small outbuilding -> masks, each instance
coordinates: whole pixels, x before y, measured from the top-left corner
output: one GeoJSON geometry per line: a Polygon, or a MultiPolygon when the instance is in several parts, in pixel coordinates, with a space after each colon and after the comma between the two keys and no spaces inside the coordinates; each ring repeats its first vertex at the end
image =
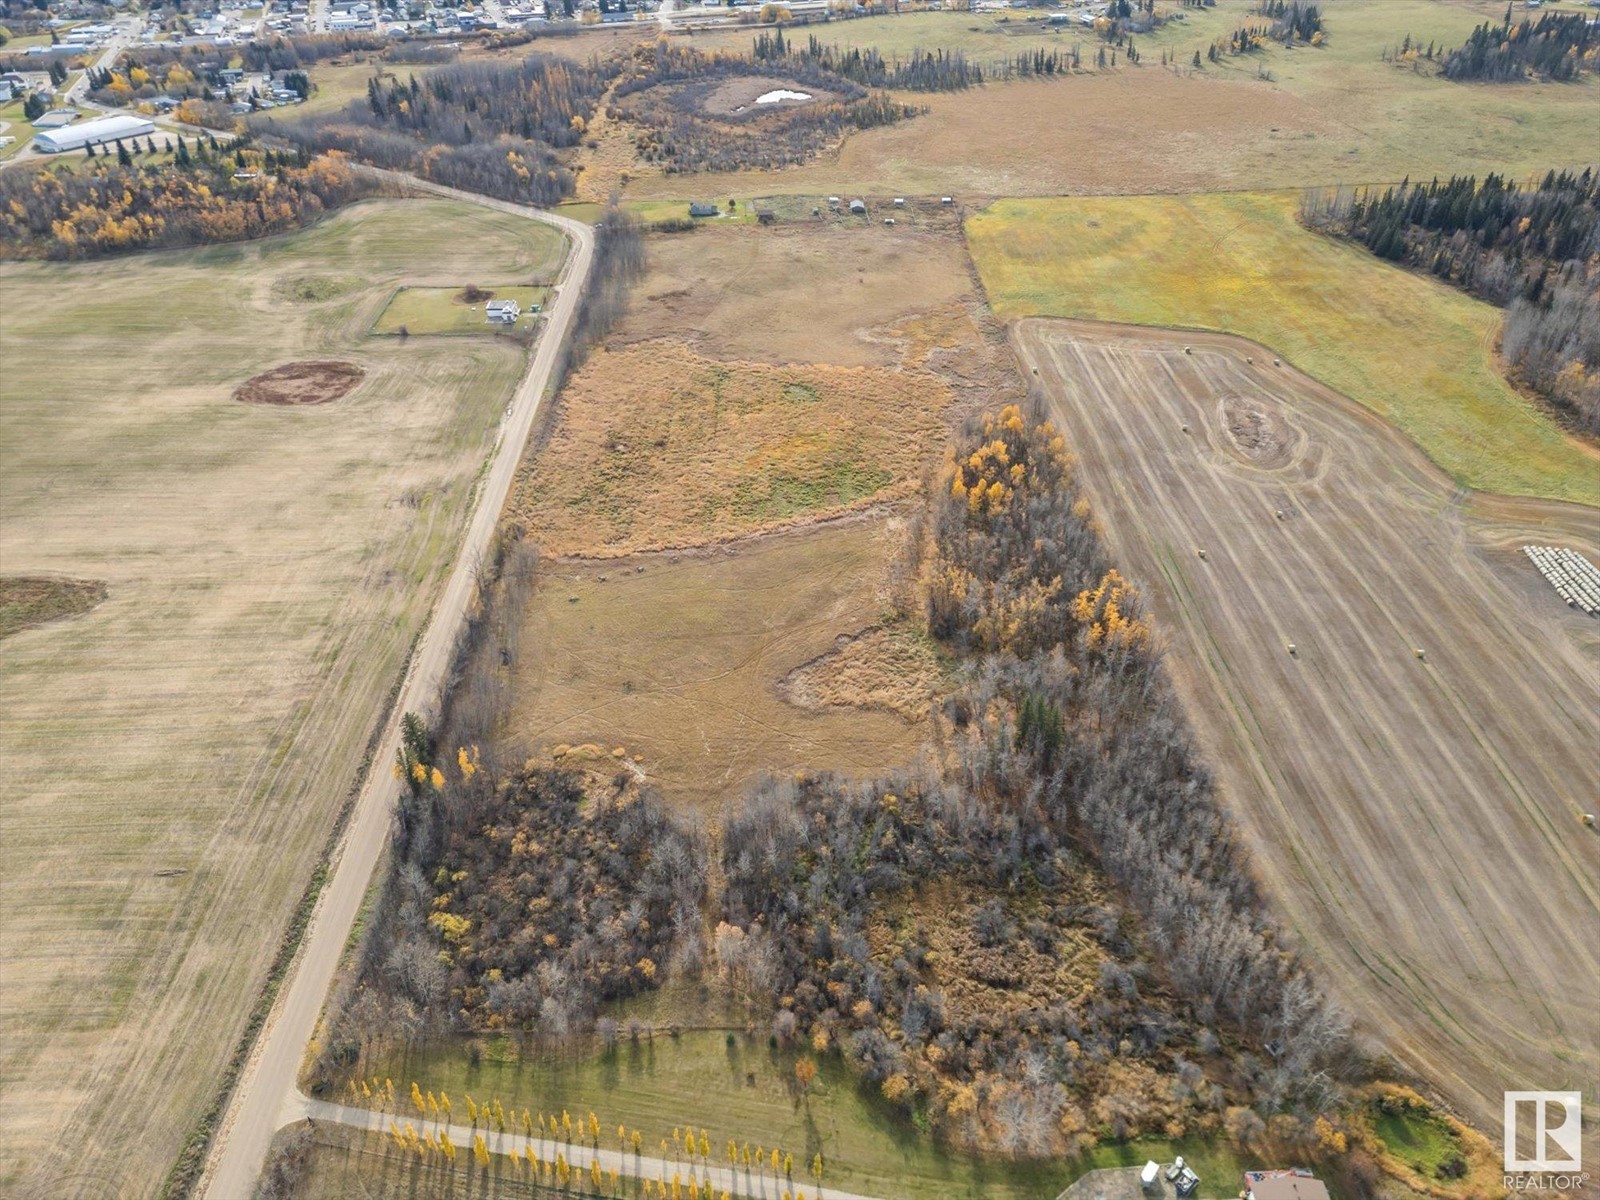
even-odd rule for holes
{"type": "Polygon", "coordinates": [[[691,202],[688,210],[690,218],[704,218],[715,217],[720,214],[720,210],[716,204],[708,202],[691,202]]]}
{"type": "Polygon", "coordinates": [[[849,210],[851,214],[858,215],[865,215],[868,210],[864,201],[860,199],[852,199],[849,203],[849,210]]]}

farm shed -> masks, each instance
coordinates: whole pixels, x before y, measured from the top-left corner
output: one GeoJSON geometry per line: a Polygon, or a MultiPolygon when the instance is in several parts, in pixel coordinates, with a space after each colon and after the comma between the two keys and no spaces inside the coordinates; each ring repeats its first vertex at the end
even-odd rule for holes
{"type": "Polygon", "coordinates": [[[55,153],[79,149],[89,144],[102,145],[126,138],[148,137],[156,131],[155,124],[142,118],[118,115],[85,122],[54,130],[48,130],[35,135],[34,145],[40,152],[55,153]]]}
{"type": "Polygon", "coordinates": [[[720,211],[716,204],[707,202],[692,202],[689,206],[689,217],[696,218],[717,217],[720,211]]]}

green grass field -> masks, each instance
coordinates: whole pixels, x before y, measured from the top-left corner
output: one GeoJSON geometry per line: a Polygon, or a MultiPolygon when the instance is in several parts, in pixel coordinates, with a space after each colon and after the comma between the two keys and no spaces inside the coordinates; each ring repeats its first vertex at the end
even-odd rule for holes
{"type": "Polygon", "coordinates": [[[659,1153],[659,1141],[680,1125],[707,1129],[713,1146],[722,1148],[728,1139],[782,1149],[807,1162],[820,1151],[828,1164],[826,1186],[896,1200],[954,1197],[988,1200],[1036,1200],[1053,1196],[1085,1171],[1184,1155],[1208,1183],[1202,1196],[1230,1196],[1245,1164],[1227,1145],[1200,1139],[1103,1144],[1079,1160],[1019,1164],[946,1154],[930,1138],[858,1086],[837,1059],[825,1058],[810,1097],[800,1100],[791,1089],[793,1054],[770,1049],[765,1041],[710,1030],[630,1042],[625,1039],[613,1051],[518,1055],[508,1041],[485,1042],[479,1064],[473,1065],[461,1041],[440,1042],[378,1062],[370,1070],[392,1079],[403,1101],[414,1079],[424,1090],[445,1091],[464,1109],[462,1098],[497,1099],[507,1108],[598,1114],[602,1128],[613,1132],[619,1123],[643,1131],[645,1153],[659,1153]]]}
{"type": "Polygon", "coordinates": [[[1297,225],[1294,197],[1277,194],[1001,200],[968,220],[969,243],[992,304],[1000,317],[1053,316],[1226,331],[1255,340],[1394,423],[1460,484],[1487,491],[1553,498],[1600,506],[1600,452],[1567,436],[1553,420],[1506,385],[1491,355],[1501,313],[1450,287],[1379,261],[1362,248],[1310,233],[1297,225]]]}
{"type": "Polygon", "coordinates": [[[1439,1166],[1449,1160],[1463,1156],[1464,1151],[1460,1141],[1440,1117],[1430,1113],[1408,1112],[1396,1115],[1374,1110],[1372,1119],[1373,1129],[1390,1154],[1425,1177],[1434,1177],[1439,1166]]]}
{"type": "MultiPolygon", "coordinates": [[[[459,299],[462,287],[432,288],[404,287],[396,292],[373,327],[374,334],[393,335],[404,329],[411,336],[437,334],[453,335],[468,334],[491,335],[506,328],[489,324],[485,315],[485,301],[467,303],[459,299]]],[[[546,303],[549,295],[548,287],[529,285],[486,285],[482,289],[491,293],[493,299],[518,300],[524,314],[515,328],[526,330],[532,327],[534,321],[528,315],[532,307],[546,303]]]]}

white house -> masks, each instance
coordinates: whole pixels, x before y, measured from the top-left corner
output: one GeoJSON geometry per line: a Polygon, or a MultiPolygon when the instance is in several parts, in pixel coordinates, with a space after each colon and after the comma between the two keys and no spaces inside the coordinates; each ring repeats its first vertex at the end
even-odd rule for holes
{"type": "Polygon", "coordinates": [[[503,300],[490,300],[486,306],[487,322],[499,324],[514,324],[520,315],[521,311],[519,302],[513,298],[503,300]]]}

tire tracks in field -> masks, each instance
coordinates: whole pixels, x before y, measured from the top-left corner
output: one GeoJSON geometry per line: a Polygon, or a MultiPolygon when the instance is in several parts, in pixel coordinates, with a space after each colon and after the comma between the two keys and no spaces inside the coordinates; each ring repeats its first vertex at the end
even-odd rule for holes
{"type": "MultiPolygon", "coordinates": [[[[1562,613],[1537,617],[1484,559],[1483,518],[1469,494],[1449,483],[1388,425],[1288,367],[1264,367],[1259,347],[1221,335],[1153,331],[1088,323],[1027,321],[1013,329],[1020,354],[1049,367],[1059,387],[1055,403],[1120,566],[1149,576],[1158,617],[1171,615],[1174,673],[1278,905],[1363,1022],[1410,1066],[1432,1077],[1486,1125],[1498,1117],[1498,1087],[1556,1087],[1548,1075],[1593,1074],[1600,1046],[1579,996],[1586,978],[1600,985],[1600,958],[1585,931],[1600,915],[1595,844],[1578,832],[1572,800],[1600,789],[1600,768],[1582,749],[1600,742],[1600,680],[1562,613]],[[1307,444],[1280,470],[1233,462],[1219,435],[1212,398],[1230,393],[1282,401],[1307,444]]],[[[1600,520],[1575,506],[1494,499],[1494,506],[1595,543],[1600,520]]]]}

